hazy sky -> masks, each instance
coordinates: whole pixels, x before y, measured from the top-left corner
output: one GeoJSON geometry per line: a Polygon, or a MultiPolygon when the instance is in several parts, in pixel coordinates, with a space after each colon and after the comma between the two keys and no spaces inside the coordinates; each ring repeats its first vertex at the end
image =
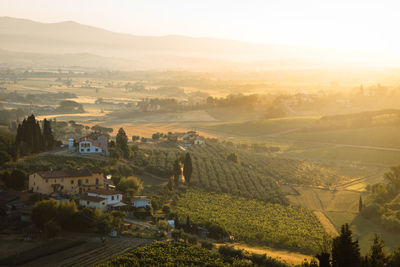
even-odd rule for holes
{"type": "Polygon", "coordinates": [[[376,48],[380,50],[397,50],[400,45],[400,36],[398,29],[400,22],[400,1],[337,0],[331,1],[321,0],[317,1],[305,0],[188,0],[69,0],[62,1],[56,0],[0,0],[0,16],[7,16],[25,18],[43,22],[58,22],[68,20],[108,29],[113,31],[143,35],[164,35],[175,34],[199,37],[215,37],[263,43],[286,44],[317,47],[376,48]]]}

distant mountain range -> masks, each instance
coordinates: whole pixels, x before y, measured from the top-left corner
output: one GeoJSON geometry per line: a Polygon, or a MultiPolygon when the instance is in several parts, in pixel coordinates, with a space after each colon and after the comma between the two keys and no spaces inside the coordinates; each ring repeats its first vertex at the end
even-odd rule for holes
{"type": "Polygon", "coordinates": [[[363,64],[369,60],[363,52],[328,49],[319,49],[289,46],[254,44],[237,41],[207,38],[195,38],[183,36],[164,36],[160,37],[140,36],[118,33],[73,22],[47,23],[34,22],[30,20],[5,17],[0,17],[0,65],[36,66],[76,66],[117,69],[214,69],[223,68],[227,69],[248,68],[254,69],[275,68],[295,68],[327,66],[345,64],[363,64]]]}

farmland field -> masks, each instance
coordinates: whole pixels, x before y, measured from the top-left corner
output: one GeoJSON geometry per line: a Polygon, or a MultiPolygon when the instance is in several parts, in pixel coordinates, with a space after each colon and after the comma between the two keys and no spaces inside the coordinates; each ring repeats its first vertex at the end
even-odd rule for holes
{"type": "Polygon", "coordinates": [[[281,248],[285,248],[308,253],[314,253],[318,251],[318,246],[327,235],[319,221],[313,213],[307,209],[293,206],[285,206],[237,197],[226,194],[208,193],[198,190],[191,189],[179,195],[174,203],[173,209],[181,219],[185,219],[188,215],[192,221],[201,225],[214,224],[221,226],[238,240],[242,240],[247,242],[281,248]]]}
{"type": "Polygon", "coordinates": [[[176,242],[156,242],[154,243],[136,248],[118,257],[108,261],[104,264],[98,265],[99,267],[114,266],[229,266],[229,264],[224,261],[221,255],[211,251],[211,250],[176,242]]]}
{"type": "Polygon", "coordinates": [[[290,117],[286,118],[270,119],[266,120],[254,121],[235,123],[225,123],[211,124],[203,127],[207,129],[218,132],[225,133],[232,135],[251,137],[256,137],[272,135],[291,130],[306,127],[311,125],[320,118],[318,117],[290,117]]]}
{"type": "Polygon", "coordinates": [[[313,210],[320,211],[337,211],[354,213],[358,213],[359,198],[366,195],[366,193],[356,192],[358,191],[335,190],[321,189],[309,187],[295,187],[299,194],[300,195],[289,195],[288,197],[291,203],[313,210]]]}

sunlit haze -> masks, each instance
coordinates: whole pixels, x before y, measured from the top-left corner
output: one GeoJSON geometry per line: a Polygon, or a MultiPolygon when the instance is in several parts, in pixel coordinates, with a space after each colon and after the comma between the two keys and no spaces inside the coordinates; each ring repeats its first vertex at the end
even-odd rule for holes
{"type": "Polygon", "coordinates": [[[400,18],[398,14],[400,3],[396,1],[313,1],[309,0],[303,1],[260,1],[226,0],[186,1],[182,0],[164,1],[138,1],[74,0],[66,1],[38,0],[34,1],[26,0],[0,0],[0,16],[6,16],[29,19],[42,22],[76,21],[80,23],[103,28],[113,31],[141,35],[184,35],[196,37],[211,37],[238,40],[250,42],[306,46],[311,47],[354,48],[368,48],[397,51],[400,44],[400,36],[393,30],[395,25],[400,25],[400,18]]]}

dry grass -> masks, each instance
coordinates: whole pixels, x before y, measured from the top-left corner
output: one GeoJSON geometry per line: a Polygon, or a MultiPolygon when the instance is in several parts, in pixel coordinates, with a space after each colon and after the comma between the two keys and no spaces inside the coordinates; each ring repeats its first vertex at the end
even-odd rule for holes
{"type": "MultiPolygon", "coordinates": [[[[292,252],[287,250],[273,249],[275,248],[265,247],[251,246],[246,244],[236,243],[232,245],[237,249],[242,249],[247,251],[251,253],[261,254],[265,254],[270,257],[274,258],[281,261],[284,261],[290,264],[297,265],[295,264],[300,264],[306,259],[309,261],[315,257],[312,257],[312,256],[295,252],[292,252]]],[[[216,244],[217,247],[225,244],[216,244]]]]}

